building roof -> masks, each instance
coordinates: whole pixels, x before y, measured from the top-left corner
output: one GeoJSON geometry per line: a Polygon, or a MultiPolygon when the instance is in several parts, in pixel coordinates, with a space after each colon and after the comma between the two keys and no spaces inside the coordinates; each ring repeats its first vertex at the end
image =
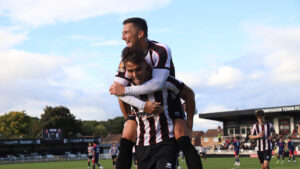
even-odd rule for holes
{"type": "Polygon", "coordinates": [[[272,107],[262,108],[250,109],[240,110],[236,110],[220,112],[205,113],[199,114],[199,118],[214,120],[220,121],[233,120],[239,120],[240,118],[249,119],[255,119],[255,118],[254,114],[255,110],[260,109],[264,110],[265,114],[266,117],[271,116],[275,115],[273,114],[284,115],[295,115],[296,113],[300,113],[300,105],[289,105],[291,106],[272,107]]]}
{"type": "Polygon", "coordinates": [[[203,131],[193,131],[191,135],[192,138],[195,138],[199,136],[201,137],[204,133],[203,131]]]}
{"type": "Polygon", "coordinates": [[[102,140],[102,142],[103,144],[108,143],[119,143],[121,138],[122,134],[110,134],[102,140]]]}
{"type": "Polygon", "coordinates": [[[216,137],[219,135],[217,134],[222,134],[223,133],[223,129],[208,129],[206,132],[206,134],[205,132],[203,136],[206,137],[216,137]]]}

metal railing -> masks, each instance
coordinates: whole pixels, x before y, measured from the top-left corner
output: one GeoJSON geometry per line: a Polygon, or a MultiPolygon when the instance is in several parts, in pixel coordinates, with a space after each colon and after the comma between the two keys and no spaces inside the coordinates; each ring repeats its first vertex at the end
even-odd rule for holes
{"type": "MultiPolygon", "coordinates": [[[[53,155],[37,156],[19,157],[12,156],[10,157],[0,157],[0,164],[26,163],[41,162],[49,162],[53,161],[53,162],[57,161],[61,161],[80,160],[86,160],[88,159],[87,155],[83,154],[79,155],[71,154],[67,155],[53,155]]],[[[111,158],[110,154],[100,154],[99,159],[107,159],[111,158]]]]}

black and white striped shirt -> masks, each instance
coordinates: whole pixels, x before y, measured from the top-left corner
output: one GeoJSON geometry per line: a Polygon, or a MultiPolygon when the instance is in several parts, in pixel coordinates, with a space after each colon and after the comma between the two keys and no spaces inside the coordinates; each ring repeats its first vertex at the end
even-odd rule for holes
{"type": "Polygon", "coordinates": [[[260,151],[268,150],[272,150],[272,141],[267,138],[272,135],[270,134],[275,131],[272,124],[270,123],[266,123],[262,125],[258,124],[260,123],[255,123],[252,128],[252,129],[251,135],[257,135],[262,132],[265,132],[264,136],[261,138],[257,139],[257,150],[260,151]]]}
{"type": "Polygon", "coordinates": [[[170,117],[168,103],[169,101],[168,96],[172,91],[176,95],[180,95],[181,92],[185,84],[170,76],[169,76],[166,82],[165,86],[162,90],[155,92],[151,94],[143,95],[139,96],[139,98],[145,101],[151,101],[160,102],[163,107],[164,112],[158,115],[149,114],[144,112],[140,109],[133,107],[136,115],[137,127],[137,138],[136,145],[141,146],[146,146],[156,144],[167,140],[170,138],[174,137],[173,128],[173,121],[170,117]]]}

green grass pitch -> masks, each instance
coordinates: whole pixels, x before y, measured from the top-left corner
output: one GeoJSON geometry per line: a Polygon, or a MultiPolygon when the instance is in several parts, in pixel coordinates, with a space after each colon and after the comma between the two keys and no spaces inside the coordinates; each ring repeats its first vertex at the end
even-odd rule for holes
{"type": "MultiPolygon", "coordinates": [[[[0,169],[87,169],[87,160],[81,160],[79,161],[72,161],[50,162],[28,163],[12,164],[0,164],[0,169]]],[[[228,158],[209,158],[208,157],[207,162],[203,162],[203,168],[206,169],[260,169],[260,165],[258,159],[254,158],[243,157],[241,158],[240,159],[241,166],[237,167],[232,164],[234,164],[234,160],[233,156],[232,158],[226,157],[228,158]]],[[[270,168],[273,169],[300,169],[300,157],[296,157],[297,163],[290,162],[290,163],[287,162],[288,158],[285,159],[285,163],[283,164],[277,164],[275,163],[277,159],[276,158],[272,158],[270,168]]],[[[105,169],[113,169],[111,160],[100,160],[100,164],[104,166],[105,169]]],[[[185,162],[180,160],[180,163],[182,167],[182,169],[187,169],[185,162]]],[[[97,166],[96,169],[100,169],[97,166]]],[[[134,169],[134,167],[131,168],[134,169]]]]}

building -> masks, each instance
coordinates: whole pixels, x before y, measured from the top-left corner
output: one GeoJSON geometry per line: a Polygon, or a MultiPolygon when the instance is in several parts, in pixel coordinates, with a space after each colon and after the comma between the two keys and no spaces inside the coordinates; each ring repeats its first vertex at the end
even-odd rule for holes
{"type": "Polygon", "coordinates": [[[122,134],[109,134],[108,136],[103,139],[100,145],[101,149],[102,149],[104,154],[109,154],[110,146],[111,148],[113,144],[116,144],[117,147],[119,147],[119,143],[121,139],[122,134]]]}
{"type": "Polygon", "coordinates": [[[219,140],[220,135],[224,134],[223,133],[223,130],[219,128],[217,129],[209,129],[202,135],[201,140],[201,144],[205,147],[212,147],[216,145],[221,143],[221,140],[219,140]]]}
{"type": "Polygon", "coordinates": [[[257,122],[256,118],[254,114],[255,110],[260,109],[264,110],[265,114],[265,118],[266,122],[271,122],[274,126],[275,132],[280,135],[287,136],[289,135],[296,139],[300,137],[298,133],[297,135],[298,128],[300,124],[300,105],[292,105],[290,106],[270,107],[264,108],[248,109],[242,110],[238,110],[219,112],[207,113],[203,114],[199,114],[199,118],[214,120],[218,121],[223,122],[223,134],[226,138],[226,136],[235,136],[239,135],[245,137],[251,130],[253,124],[257,122]]]}
{"type": "Polygon", "coordinates": [[[200,146],[201,142],[201,138],[204,133],[203,131],[193,131],[191,134],[191,139],[192,145],[196,146],[200,146]]]}

